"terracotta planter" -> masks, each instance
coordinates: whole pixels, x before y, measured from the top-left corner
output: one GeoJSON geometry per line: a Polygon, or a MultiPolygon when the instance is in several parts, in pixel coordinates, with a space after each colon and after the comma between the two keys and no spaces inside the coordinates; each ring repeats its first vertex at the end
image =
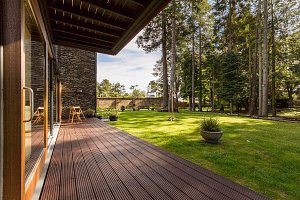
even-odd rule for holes
{"type": "Polygon", "coordinates": [[[222,131],[218,132],[217,132],[201,131],[201,135],[205,140],[206,142],[215,144],[220,143],[220,138],[222,137],[223,133],[222,131]]]}

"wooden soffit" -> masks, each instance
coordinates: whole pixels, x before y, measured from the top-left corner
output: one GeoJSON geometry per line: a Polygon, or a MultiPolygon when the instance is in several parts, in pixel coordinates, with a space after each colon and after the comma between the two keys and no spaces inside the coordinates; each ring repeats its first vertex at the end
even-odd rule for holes
{"type": "Polygon", "coordinates": [[[158,14],[171,0],[46,0],[46,14],[52,40],[54,44],[79,48],[107,54],[115,55],[131,40],[136,36],[138,32],[158,14]]]}

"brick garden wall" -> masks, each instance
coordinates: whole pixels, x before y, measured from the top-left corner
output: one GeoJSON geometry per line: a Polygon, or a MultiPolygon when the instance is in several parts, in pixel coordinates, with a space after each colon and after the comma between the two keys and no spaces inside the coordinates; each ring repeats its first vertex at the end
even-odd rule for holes
{"type": "Polygon", "coordinates": [[[115,108],[120,109],[122,105],[126,107],[127,108],[132,107],[134,103],[135,105],[136,106],[152,107],[150,106],[158,107],[162,107],[162,98],[139,98],[135,99],[129,98],[97,98],[97,107],[102,108],[115,108]]]}
{"type": "Polygon", "coordinates": [[[96,89],[97,67],[97,56],[95,52],[87,51],[79,49],[60,46],[55,46],[56,55],[57,59],[57,63],[59,70],[59,76],[62,83],[62,97],[63,111],[62,116],[64,119],[68,118],[69,110],[69,106],[81,106],[83,112],[89,108],[96,109],[96,89]]]}

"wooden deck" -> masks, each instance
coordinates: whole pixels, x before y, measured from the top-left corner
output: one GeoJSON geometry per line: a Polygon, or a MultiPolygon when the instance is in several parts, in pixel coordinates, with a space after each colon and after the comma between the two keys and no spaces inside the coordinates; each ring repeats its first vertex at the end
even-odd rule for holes
{"type": "Polygon", "coordinates": [[[86,122],[74,124],[63,124],[60,130],[49,168],[41,195],[40,199],[69,199],[73,200],[78,199],[85,199],[89,200],[96,199],[139,199],[143,200],[150,199],[216,199],[220,200],[233,199],[239,200],[250,199],[258,200],[267,198],[251,190],[230,181],[210,171],[158,148],[148,143],[103,122],[97,119],[88,119],[86,122]]]}

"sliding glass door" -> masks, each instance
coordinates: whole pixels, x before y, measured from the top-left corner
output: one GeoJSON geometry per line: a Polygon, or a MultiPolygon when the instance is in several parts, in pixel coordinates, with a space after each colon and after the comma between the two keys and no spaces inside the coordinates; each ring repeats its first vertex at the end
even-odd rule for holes
{"type": "Polygon", "coordinates": [[[46,45],[41,34],[29,3],[25,3],[25,28],[24,38],[25,60],[25,73],[23,89],[24,91],[24,117],[23,121],[25,128],[25,185],[29,184],[36,168],[41,159],[44,154],[44,139],[46,131],[45,120],[46,113],[45,112],[45,101],[47,101],[45,92],[46,70],[46,45]]]}

